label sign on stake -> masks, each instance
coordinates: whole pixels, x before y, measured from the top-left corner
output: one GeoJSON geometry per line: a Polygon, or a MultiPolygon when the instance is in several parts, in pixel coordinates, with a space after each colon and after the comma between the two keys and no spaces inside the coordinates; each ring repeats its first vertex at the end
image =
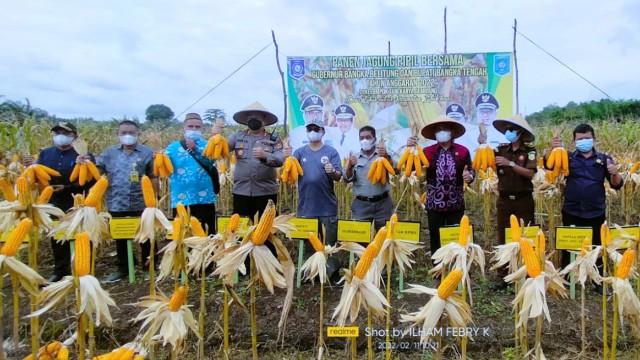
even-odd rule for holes
{"type": "Polygon", "coordinates": [[[577,251],[581,250],[583,242],[588,237],[590,244],[592,241],[592,228],[588,227],[564,227],[556,227],[556,249],[561,250],[573,250],[577,251]]]}
{"type": "MultiPolygon", "coordinates": [[[[230,216],[218,216],[216,219],[217,228],[218,232],[224,232],[226,229],[230,220],[230,216]]],[[[249,226],[249,218],[247,217],[240,217],[239,222],[239,226],[238,233],[243,234],[248,230],[249,226]]]]}
{"type": "MultiPolygon", "coordinates": [[[[418,243],[420,239],[420,230],[421,222],[410,222],[400,221],[396,223],[396,236],[398,240],[402,240],[411,242],[418,243]]],[[[389,232],[390,221],[386,221],[386,228],[389,232]]]]}
{"type": "Polygon", "coordinates": [[[371,223],[367,221],[347,220],[342,220],[338,219],[338,230],[337,237],[338,241],[347,242],[369,243],[371,240],[371,235],[372,227],[371,223]]]}
{"type": "MultiPolygon", "coordinates": [[[[452,242],[456,242],[459,240],[460,228],[459,226],[448,226],[439,228],[440,239],[440,243],[441,247],[446,245],[452,242]]],[[[470,226],[470,231],[471,239],[472,243],[474,234],[473,230],[473,226],[470,226]]]]}
{"type": "Polygon", "coordinates": [[[318,218],[291,218],[288,222],[296,227],[296,231],[291,232],[291,238],[296,239],[307,239],[309,236],[309,232],[313,232],[318,237],[318,218]]]}
{"type": "MultiPolygon", "coordinates": [[[[621,238],[622,233],[631,236],[636,239],[640,239],[640,227],[636,226],[621,226],[622,231],[614,226],[610,228],[611,239],[614,240],[617,238],[621,238]]],[[[631,244],[631,239],[624,239],[624,242],[621,244],[620,249],[627,249],[631,244]]]]}
{"type": "MultiPolygon", "coordinates": [[[[531,225],[533,226],[524,227],[523,230],[522,237],[525,238],[533,240],[536,239],[538,231],[540,230],[540,226],[536,225],[531,225]]],[[[505,228],[505,243],[510,243],[512,242],[511,233],[511,229],[512,228],[509,227],[505,228]]]]}
{"type": "Polygon", "coordinates": [[[133,239],[135,236],[140,223],[140,217],[124,217],[120,218],[112,218],[109,223],[111,236],[114,240],[125,239],[133,239]]]}

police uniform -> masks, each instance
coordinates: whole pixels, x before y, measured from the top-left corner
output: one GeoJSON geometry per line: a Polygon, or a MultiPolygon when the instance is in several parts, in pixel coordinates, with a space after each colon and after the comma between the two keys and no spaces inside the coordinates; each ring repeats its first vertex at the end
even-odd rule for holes
{"type": "Polygon", "coordinates": [[[446,107],[445,114],[448,117],[463,123],[466,121],[466,113],[464,108],[462,105],[455,103],[451,103],[446,107]]]}
{"type": "Polygon", "coordinates": [[[509,227],[509,220],[511,213],[523,220],[525,224],[533,224],[535,208],[533,196],[533,186],[532,179],[524,177],[514,171],[513,166],[518,166],[535,171],[537,170],[537,158],[536,149],[530,144],[534,139],[533,132],[525,120],[518,116],[513,119],[494,121],[494,126],[503,133],[506,127],[510,125],[519,129],[520,135],[520,146],[515,151],[511,143],[500,144],[495,151],[495,155],[504,157],[510,162],[509,166],[499,166],[497,170],[499,195],[496,203],[497,213],[497,227],[499,243],[504,245],[505,239],[505,228],[509,227]]]}
{"type": "MultiPolygon", "coordinates": [[[[275,132],[254,135],[245,130],[231,135],[228,140],[230,151],[234,152],[237,160],[234,172],[234,180],[232,192],[234,213],[252,218],[256,212],[261,214],[270,199],[277,203],[278,184],[276,168],[282,166],[284,157],[282,141],[275,132]],[[260,147],[266,152],[266,159],[258,159],[253,156],[253,147],[260,147]]],[[[277,117],[268,111],[258,103],[254,103],[244,110],[234,114],[234,120],[241,124],[247,124],[247,114],[254,112],[263,113],[266,117],[264,127],[277,122],[277,117]]]]}

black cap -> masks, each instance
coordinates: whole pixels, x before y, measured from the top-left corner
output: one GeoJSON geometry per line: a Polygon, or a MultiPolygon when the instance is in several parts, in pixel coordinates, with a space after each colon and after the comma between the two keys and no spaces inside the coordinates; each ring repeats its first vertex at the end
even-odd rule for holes
{"type": "Polygon", "coordinates": [[[356,114],[354,109],[350,106],[346,104],[340,104],[334,111],[336,118],[353,118],[356,114]]]}
{"type": "Polygon", "coordinates": [[[475,104],[476,108],[481,109],[495,109],[499,108],[499,104],[495,96],[490,93],[486,92],[479,94],[476,99],[475,104]]]}
{"type": "Polygon", "coordinates": [[[301,109],[302,111],[321,110],[323,110],[324,105],[324,101],[322,97],[316,94],[312,94],[308,96],[302,101],[301,109]]]}
{"type": "Polygon", "coordinates": [[[445,111],[445,115],[449,117],[456,118],[464,118],[466,115],[465,108],[461,105],[456,103],[452,103],[447,106],[447,107],[445,111]]]}
{"type": "Polygon", "coordinates": [[[51,128],[51,131],[55,131],[59,129],[60,129],[78,134],[76,127],[71,123],[70,122],[62,121],[64,122],[59,122],[51,128]]]}

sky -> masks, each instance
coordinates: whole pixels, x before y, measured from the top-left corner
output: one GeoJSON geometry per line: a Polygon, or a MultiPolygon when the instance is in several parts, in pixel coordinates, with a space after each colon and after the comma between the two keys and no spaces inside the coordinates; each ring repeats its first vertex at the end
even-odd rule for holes
{"type": "MultiPolygon", "coordinates": [[[[32,0],[6,2],[2,6],[0,37],[4,49],[0,61],[0,100],[28,100],[34,105],[60,117],[89,117],[106,120],[125,116],[143,119],[147,106],[160,103],[168,105],[177,115],[271,41],[271,29],[275,31],[279,47],[281,64],[286,68],[286,56],[351,55],[385,55],[390,40],[392,54],[430,54],[443,52],[443,8],[448,7],[448,52],[512,51],[514,17],[518,19],[518,29],[616,99],[640,98],[640,0],[585,1],[568,0],[506,1],[438,1],[394,0],[366,1],[330,0],[310,2],[302,0],[254,1],[176,1],[72,0],[64,1],[32,0]]],[[[602,99],[604,95],[573,74],[524,39],[517,37],[520,108],[526,115],[549,105],[602,99]]],[[[231,115],[257,99],[281,118],[283,113],[282,90],[275,59],[275,51],[272,45],[188,111],[204,112],[208,108],[221,108],[231,115]]]]}

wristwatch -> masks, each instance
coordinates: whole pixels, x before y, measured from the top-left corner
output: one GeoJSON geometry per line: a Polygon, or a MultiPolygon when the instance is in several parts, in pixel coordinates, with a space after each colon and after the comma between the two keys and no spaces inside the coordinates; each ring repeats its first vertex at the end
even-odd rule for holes
{"type": "Polygon", "coordinates": [[[510,161],[509,163],[509,167],[513,168],[513,167],[517,166],[516,165],[514,161],[510,161]]]}

